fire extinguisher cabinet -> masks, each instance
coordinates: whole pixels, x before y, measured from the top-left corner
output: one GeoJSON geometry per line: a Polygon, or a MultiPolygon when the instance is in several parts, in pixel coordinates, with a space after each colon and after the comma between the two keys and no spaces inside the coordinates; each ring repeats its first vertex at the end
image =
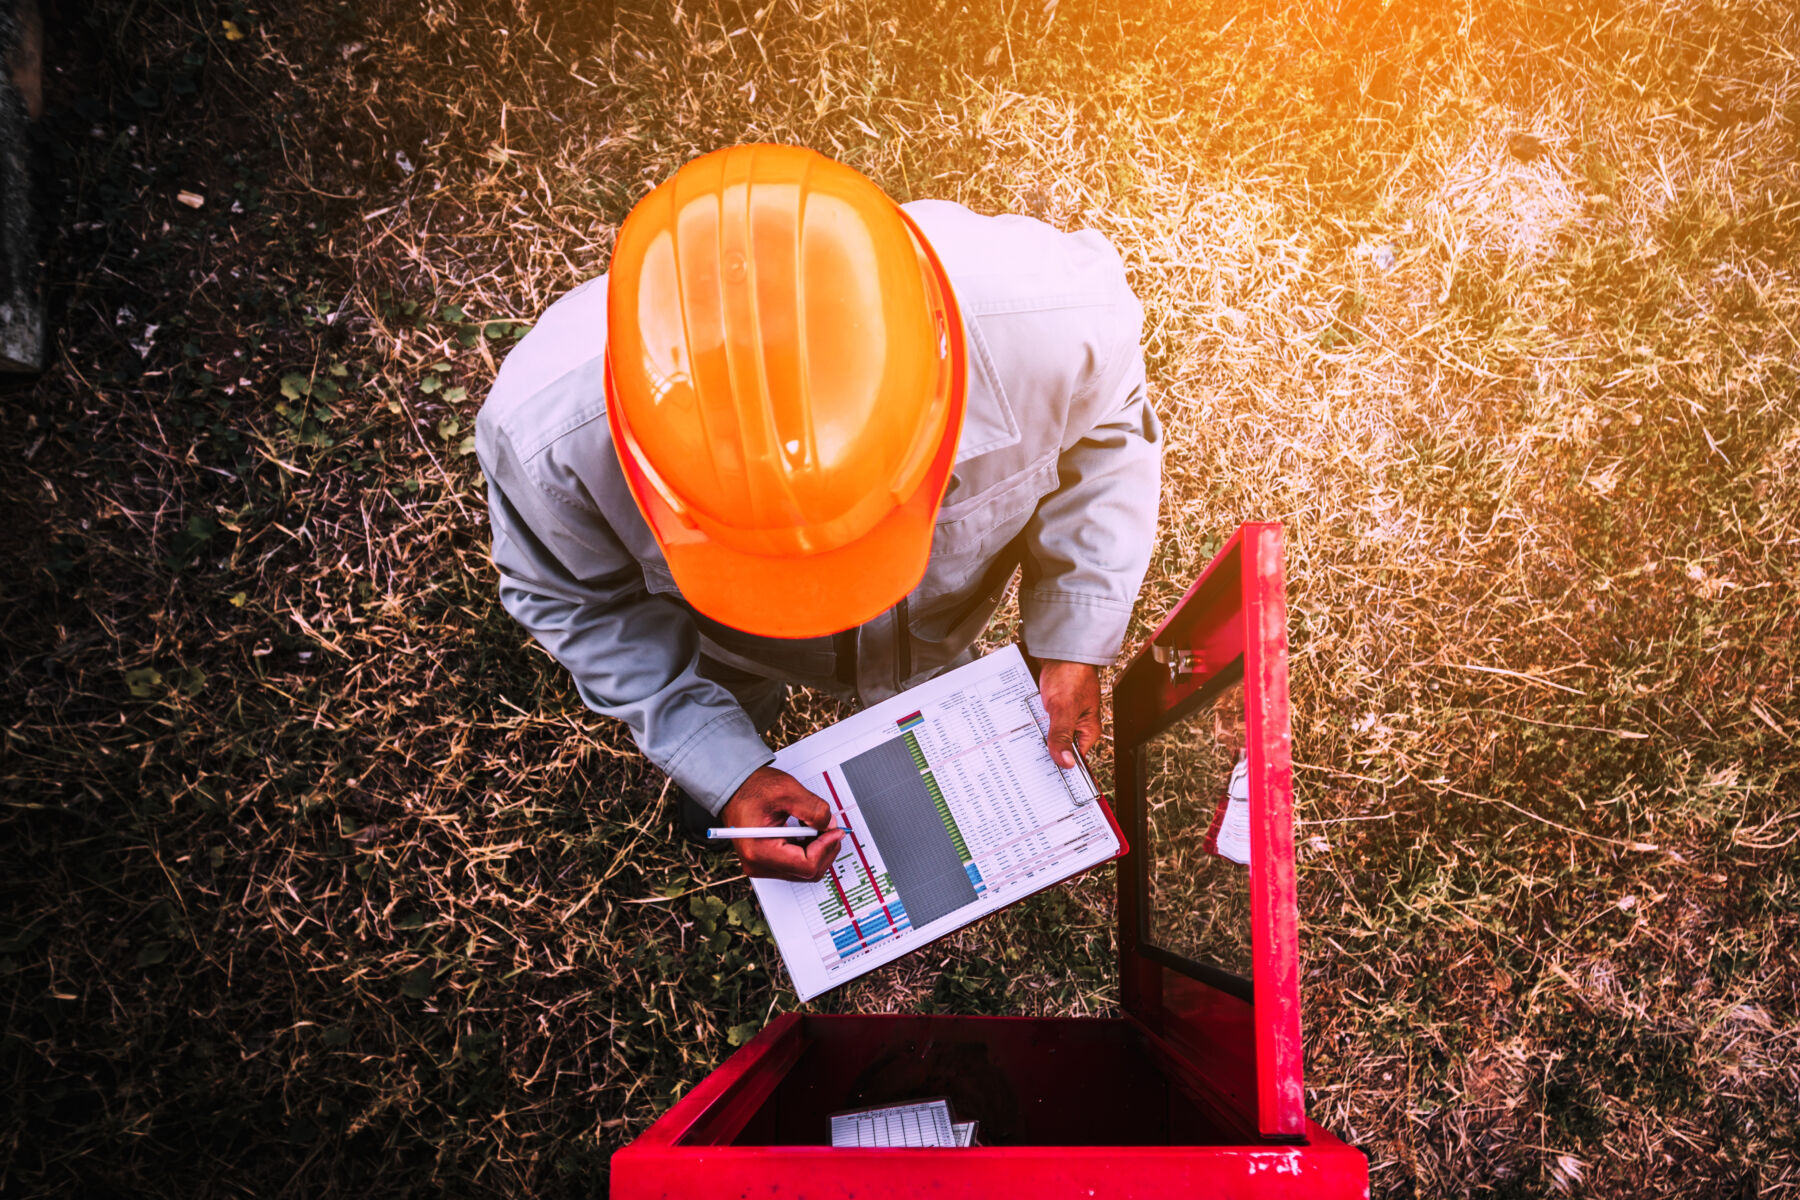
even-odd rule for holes
{"type": "Polygon", "coordinates": [[[1242,525],[1132,660],[1114,687],[1116,810],[1131,850],[1117,865],[1120,1016],[1108,1019],[786,1014],[775,1020],[611,1160],[613,1200],[942,1197],[1290,1197],[1317,1200],[1368,1196],[1366,1158],[1304,1115],[1282,540],[1279,524],[1242,525]],[[945,1096],[960,1119],[978,1119],[980,1144],[970,1148],[836,1149],[828,1144],[831,1112],[945,1096]]]}

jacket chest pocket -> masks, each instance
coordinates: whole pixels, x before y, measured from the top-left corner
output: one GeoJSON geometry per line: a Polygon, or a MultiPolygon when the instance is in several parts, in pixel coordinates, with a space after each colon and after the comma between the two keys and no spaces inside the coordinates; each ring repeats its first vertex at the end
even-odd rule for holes
{"type": "Polygon", "coordinates": [[[640,564],[647,591],[654,595],[665,595],[680,598],[681,594],[672,574],[665,565],[641,560],[640,564]]]}
{"type": "Polygon", "coordinates": [[[946,592],[958,590],[1019,534],[1035,511],[1039,499],[1055,489],[1058,478],[1056,457],[1052,454],[981,493],[940,509],[935,527],[927,578],[914,598],[921,603],[946,592]]]}

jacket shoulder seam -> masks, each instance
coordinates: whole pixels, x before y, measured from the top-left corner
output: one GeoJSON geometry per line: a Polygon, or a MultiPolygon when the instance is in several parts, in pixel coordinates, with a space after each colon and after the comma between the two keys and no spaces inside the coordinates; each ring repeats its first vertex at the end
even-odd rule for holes
{"type": "Polygon", "coordinates": [[[992,316],[1070,308],[1112,308],[1122,303],[1118,297],[1088,292],[1063,292],[1037,296],[1016,297],[974,302],[965,306],[965,311],[974,316],[992,316]]]}
{"type": "MultiPolygon", "coordinates": [[[[537,457],[557,441],[593,422],[606,417],[607,411],[603,400],[596,411],[582,412],[565,419],[561,424],[542,431],[535,441],[519,446],[517,451],[522,462],[537,457]]],[[[504,427],[510,439],[513,430],[504,427]]]]}

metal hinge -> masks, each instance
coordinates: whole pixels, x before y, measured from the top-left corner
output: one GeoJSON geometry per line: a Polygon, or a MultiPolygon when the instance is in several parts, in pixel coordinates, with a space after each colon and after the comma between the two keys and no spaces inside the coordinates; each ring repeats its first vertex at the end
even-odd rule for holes
{"type": "Polygon", "coordinates": [[[1157,644],[1151,644],[1152,659],[1168,668],[1171,679],[1194,673],[1196,669],[1194,651],[1157,644]]]}

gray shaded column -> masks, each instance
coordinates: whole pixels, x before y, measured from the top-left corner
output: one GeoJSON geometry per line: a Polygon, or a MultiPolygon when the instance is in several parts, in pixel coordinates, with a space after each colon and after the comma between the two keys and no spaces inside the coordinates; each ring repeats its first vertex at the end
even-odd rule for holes
{"type": "Polygon", "coordinates": [[[897,737],[844,761],[840,767],[856,800],[863,830],[874,842],[913,928],[919,928],[978,899],[957,851],[903,739],[897,737]]]}

